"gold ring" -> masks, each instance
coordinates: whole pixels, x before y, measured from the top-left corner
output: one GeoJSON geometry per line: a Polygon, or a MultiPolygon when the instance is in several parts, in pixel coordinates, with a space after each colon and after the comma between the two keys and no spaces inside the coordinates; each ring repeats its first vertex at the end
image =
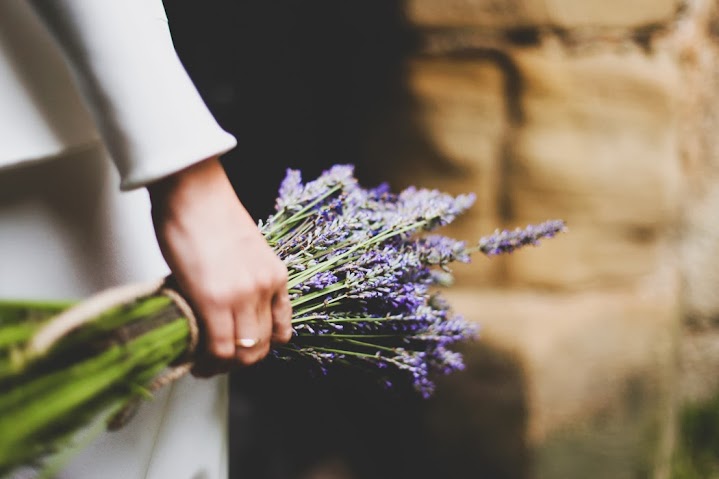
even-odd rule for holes
{"type": "Polygon", "coordinates": [[[259,339],[255,338],[238,338],[235,343],[237,347],[246,348],[252,348],[258,344],[259,343],[259,339]]]}

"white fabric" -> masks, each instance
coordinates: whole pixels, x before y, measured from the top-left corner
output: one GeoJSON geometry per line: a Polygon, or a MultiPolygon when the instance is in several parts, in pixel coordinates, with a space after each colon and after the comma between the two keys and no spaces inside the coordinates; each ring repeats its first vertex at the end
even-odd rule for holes
{"type": "Polygon", "coordinates": [[[99,137],[89,113],[75,87],[72,78],[56,44],[25,0],[0,0],[0,168],[56,156],[69,149],[78,148],[99,142],[99,137]]]}
{"type": "MultiPolygon", "coordinates": [[[[233,147],[236,140],[217,125],[189,80],[173,49],[161,0],[35,0],[33,4],[46,23],[41,22],[24,0],[0,0],[0,298],[82,298],[108,286],[163,277],[168,271],[158,249],[151,224],[148,195],[145,190],[121,193],[116,185],[120,182],[125,190],[141,186],[233,147]],[[107,147],[120,174],[113,168],[103,144],[107,147]],[[49,25],[57,42],[43,28],[49,25]]],[[[61,479],[224,479],[227,475],[227,379],[198,380],[188,377],[159,393],[154,401],[143,406],[137,416],[123,431],[105,434],[87,448],[61,473],[61,479]]]]}
{"type": "MultiPolygon", "coordinates": [[[[225,153],[236,145],[235,138],[220,128],[203,102],[181,64],[173,47],[166,16],[161,0],[33,0],[32,4],[58,41],[108,149],[120,172],[123,189],[132,189],[154,181],[214,155],[225,153]]],[[[3,44],[0,55],[0,97],[0,126],[21,120],[2,136],[8,143],[0,148],[0,167],[53,155],[59,146],[72,147],[96,137],[96,132],[88,127],[87,114],[77,103],[77,94],[57,56],[57,48],[50,44],[35,19],[28,19],[26,4],[21,0],[3,0],[0,12],[0,40],[3,44]],[[33,151],[22,138],[40,126],[48,139],[33,151]],[[28,36],[38,34],[40,40],[28,43],[28,36]],[[69,108],[56,103],[57,98],[68,102],[69,108]],[[19,19],[29,28],[19,28],[15,22],[19,19]],[[43,81],[24,81],[29,77],[43,81]],[[46,110],[53,111],[52,115],[43,115],[46,110]],[[38,51],[43,55],[33,60],[38,51]]]]}

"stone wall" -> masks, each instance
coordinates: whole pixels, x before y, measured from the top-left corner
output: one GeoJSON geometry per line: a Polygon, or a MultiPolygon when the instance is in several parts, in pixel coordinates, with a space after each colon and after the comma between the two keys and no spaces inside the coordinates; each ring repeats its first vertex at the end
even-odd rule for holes
{"type": "Polygon", "coordinates": [[[423,27],[476,27],[486,29],[505,30],[518,27],[555,27],[571,29],[610,28],[633,30],[653,25],[659,25],[672,22],[677,11],[683,5],[678,0],[633,0],[629,2],[620,0],[578,2],[571,0],[449,0],[442,2],[434,0],[408,0],[407,5],[408,14],[414,23],[423,27]]]}
{"type": "MultiPolygon", "coordinates": [[[[499,227],[514,227],[551,218],[566,219],[569,233],[538,248],[457,268],[458,282],[450,297],[461,312],[482,324],[485,342],[513,353],[523,374],[529,413],[526,436],[534,455],[533,477],[669,477],[678,401],[710,393],[715,380],[705,380],[719,357],[716,334],[705,325],[719,318],[719,238],[716,125],[719,85],[714,7],[712,1],[637,0],[607,1],[541,0],[407,0],[407,18],[420,34],[422,48],[406,64],[406,83],[412,98],[390,108],[367,157],[388,168],[397,185],[420,184],[457,192],[476,191],[479,200],[471,213],[447,232],[470,241],[499,227]],[[415,129],[401,126],[411,116],[415,129]]],[[[471,372],[465,381],[452,383],[458,390],[471,389],[471,372]]]]}

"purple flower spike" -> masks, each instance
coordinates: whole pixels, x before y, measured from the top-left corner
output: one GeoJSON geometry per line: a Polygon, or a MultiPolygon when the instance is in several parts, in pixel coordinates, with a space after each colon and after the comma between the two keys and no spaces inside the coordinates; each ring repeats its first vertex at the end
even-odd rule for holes
{"type": "Polygon", "coordinates": [[[276,210],[278,211],[290,205],[292,205],[298,201],[302,192],[303,187],[302,182],[301,173],[297,170],[288,169],[285,177],[281,184],[278,197],[276,200],[276,210]]]}
{"type": "Polygon", "coordinates": [[[471,254],[480,251],[488,255],[504,253],[555,235],[565,229],[563,221],[551,221],[522,230],[502,231],[481,239],[477,246],[469,247],[462,241],[439,235],[417,235],[451,223],[471,206],[475,199],[472,194],[454,196],[435,190],[410,187],[395,195],[385,183],[368,190],[358,184],[351,165],[337,165],[322,173],[317,179],[303,183],[299,171],[289,170],[281,186],[276,213],[260,226],[269,243],[288,268],[288,288],[293,308],[293,338],[289,344],[280,347],[272,356],[280,359],[303,358],[320,374],[347,367],[375,374],[379,382],[388,386],[411,385],[425,398],[434,390],[433,376],[461,370],[463,366],[461,354],[450,349],[455,343],[477,339],[477,326],[454,314],[444,299],[431,286],[452,284],[451,264],[469,262],[471,254]]]}
{"type": "Polygon", "coordinates": [[[479,250],[486,255],[490,256],[513,252],[515,250],[528,245],[538,245],[541,238],[550,238],[561,232],[566,231],[566,226],[562,220],[550,220],[537,225],[530,225],[523,229],[518,228],[513,231],[505,230],[501,231],[497,230],[494,234],[480,239],[479,244],[479,250]]]}

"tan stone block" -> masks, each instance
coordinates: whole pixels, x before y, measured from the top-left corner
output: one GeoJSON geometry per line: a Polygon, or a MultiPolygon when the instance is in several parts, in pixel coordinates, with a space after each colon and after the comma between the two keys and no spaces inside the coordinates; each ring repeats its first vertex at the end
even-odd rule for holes
{"type": "Polygon", "coordinates": [[[719,378],[716,373],[719,363],[719,330],[715,327],[708,328],[683,328],[680,343],[680,372],[678,379],[677,389],[680,403],[693,403],[710,400],[719,390],[719,378]]]}
{"type": "MultiPolygon", "coordinates": [[[[445,293],[455,310],[481,325],[481,342],[490,346],[514,352],[524,370],[526,393],[529,413],[528,432],[531,443],[540,445],[554,434],[584,427],[591,418],[601,413],[604,417],[623,417],[617,409],[628,407],[622,400],[628,386],[635,378],[642,378],[644,390],[632,399],[641,402],[640,407],[662,408],[669,406],[675,363],[676,334],[678,321],[678,287],[675,282],[668,286],[648,291],[596,291],[573,294],[544,294],[536,292],[494,291],[456,288],[445,293]]],[[[473,377],[470,369],[465,381],[473,377]]]]}
{"type": "Polygon", "coordinates": [[[502,134],[507,127],[504,103],[503,78],[502,72],[492,62],[485,60],[458,60],[437,58],[433,59],[416,59],[411,64],[409,78],[409,88],[419,104],[419,114],[428,134],[433,142],[457,167],[471,169],[490,169],[495,162],[502,134]]]}
{"type": "Polygon", "coordinates": [[[516,56],[527,85],[521,98],[526,120],[517,137],[512,184],[519,196],[529,188],[536,194],[526,193],[517,199],[522,206],[544,209],[546,202],[554,209],[554,193],[567,196],[559,199],[571,215],[618,224],[649,224],[664,223],[676,213],[682,175],[677,154],[677,96],[681,90],[678,68],[670,55],[646,56],[637,51],[619,55],[605,53],[580,57],[569,57],[536,51],[516,56]]]}
{"type": "Polygon", "coordinates": [[[582,1],[570,0],[543,0],[544,8],[552,24],[568,28],[585,27],[641,27],[653,24],[671,22],[682,4],[681,0],[586,0],[582,1]]]}
{"type": "Polygon", "coordinates": [[[500,29],[531,25],[544,25],[549,21],[541,1],[511,0],[407,0],[406,5],[408,17],[413,23],[424,26],[474,26],[495,28],[500,29]]]}
{"type": "Polygon", "coordinates": [[[707,33],[719,31],[719,3],[708,0],[690,3],[685,21],[680,24],[674,39],[683,67],[683,91],[681,97],[680,133],[681,153],[687,179],[687,190],[685,197],[680,247],[685,288],[684,306],[687,320],[693,323],[714,323],[719,316],[719,225],[719,135],[719,44],[716,37],[707,33]]]}
{"type": "Polygon", "coordinates": [[[539,248],[526,248],[505,257],[507,281],[514,286],[528,285],[552,289],[581,290],[599,287],[620,288],[630,287],[640,282],[651,281],[653,276],[665,266],[671,266],[675,253],[653,235],[644,237],[636,236],[632,231],[605,227],[589,223],[578,223],[569,221],[569,232],[552,239],[544,240],[539,248]]]}
{"type": "Polygon", "coordinates": [[[679,247],[684,285],[684,312],[688,320],[693,323],[716,323],[719,318],[719,214],[719,177],[709,176],[704,180],[713,180],[714,184],[708,185],[708,190],[701,197],[687,203],[687,209],[684,213],[681,242],[679,247]]]}
{"type": "Polygon", "coordinates": [[[629,28],[671,22],[681,4],[680,0],[485,0],[408,0],[407,5],[407,12],[411,21],[422,26],[450,26],[455,27],[468,26],[501,29],[532,26],[559,26],[567,28],[586,27],[612,27],[629,28]]]}
{"type": "Polygon", "coordinates": [[[526,120],[518,133],[510,170],[509,192],[517,225],[553,218],[565,219],[572,230],[565,237],[546,243],[541,252],[514,256],[508,260],[510,280],[551,286],[625,283],[654,272],[662,258],[662,241],[676,222],[680,208],[683,178],[677,144],[676,97],[679,90],[677,66],[667,54],[649,57],[637,52],[569,57],[552,52],[521,52],[516,57],[526,83],[522,99],[526,120]]]}

